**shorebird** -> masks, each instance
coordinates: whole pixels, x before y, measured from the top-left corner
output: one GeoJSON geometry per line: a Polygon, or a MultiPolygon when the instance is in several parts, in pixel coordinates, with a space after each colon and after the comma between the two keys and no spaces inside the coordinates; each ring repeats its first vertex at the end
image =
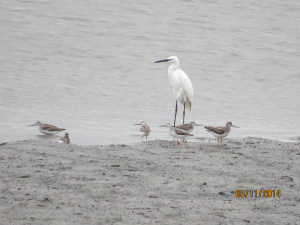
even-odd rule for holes
{"type": "Polygon", "coordinates": [[[194,122],[190,122],[189,124],[184,124],[176,126],[175,127],[180,129],[188,133],[192,132],[194,128],[194,126],[202,126],[204,125],[199,125],[194,122]]]}
{"type": "Polygon", "coordinates": [[[178,139],[181,138],[185,138],[190,136],[194,136],[193,135],[186,132],[181,129],[174,127],[170,126],[172,125],[168,123],[165,125],[161,125],[158,127],[167,127],[169,131],[169,133],[172,137],[177,138],[176,146],[179,146],[179,143],[178,139]]]}
{"type": "Polygon", "coordinates": [[[58,141],[61,143],[70,144],[69,134],[66,132],[64,137],[63,137],[58,141]]]}
{"type": "Polygon", "coordinates": [[[226,125],[227,126],[221,127],[206,126],[203,128],[207,129],[207,131],[211,133],[213,136],[217,138],[218,146],[219,144],[219,139],[221,139],[221,146],[223,145],[222,142],[222,138],[226,137],[230,133],[231,127],[231,126],[239,128],[239,127],[233,125],[232,122],[227,122],[226,125]]]}
{"type": "Polygon", "coordinates": [[[39,126],[39,130],[41,133],[49,135],[56,134],[64,130],[67,130],[63,128],[59,128],[55,126],[49,124],[43,123],[42,123],[39,121],[37,121],[36,124],[30,125],[28,126],[39,126]]]}
{"type": "Polygon", "coordinates": [[[190,111],[192,106],[193,96],[193,87],[191,82],[189,78],[184,71],[182,71],[179,67],[180,65],[179,60],[176,56],[172,56],[168,58],[163,60],[156,61],[155,63],[165,62],[169,62],[173,63],[169,66],[168,70],[169,84],[173,93],[173,95],[176,99],[174,125],[174,127],[176,122],[177,108],[177,101],[178,101],[184,106],[183,113],[183,123],[184,125],[185,113],[185,109],[189,110],[190,111]]]}
{"type": "Polygon", "coordinates": [[[147,135],[148,137],[151,131],[150,128],[145,121],[142,121],[142,122],[138,124],[133,124],[136,125],[141,125],[140,130],[140,132],[142,132],[141,142],[142,141],[144,136],[146,136],[146,142],[147,140],[147,135]]]}
{"type": "MultiPolygon", "coordinates": [[[[204,125],[199,125],[194,122],[190,122],[189,124],[184,124],[176,126],[174,127],[180,129],[187,133],[191,133],[193,130],[195,125],[196,126],[202,126],[204,125]]],[[[184,141],[186,141],[184,137],[183,140],[184,141]]]]}

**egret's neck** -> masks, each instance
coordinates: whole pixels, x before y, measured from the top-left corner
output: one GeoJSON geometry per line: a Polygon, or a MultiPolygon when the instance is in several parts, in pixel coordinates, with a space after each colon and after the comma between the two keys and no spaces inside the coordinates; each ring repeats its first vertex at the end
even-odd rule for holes
{"type": "Polygon", "coordinates": [[[173,63],[169,66],[168,70],[168,74],[172,74],[174,72],[179,69],[179,62],[177,61],[173,63]]]}

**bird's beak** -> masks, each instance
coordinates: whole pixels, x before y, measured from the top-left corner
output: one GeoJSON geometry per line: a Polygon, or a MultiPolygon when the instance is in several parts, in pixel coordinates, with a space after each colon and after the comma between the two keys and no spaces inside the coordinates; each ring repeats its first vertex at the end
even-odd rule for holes
{"type": "Polygon", "coordinates": [[[37,125],[35,124],[31,125],[28,125],[28,127],[37,125]]]}
{"type": "Polygon", "coordinates": [[[157,127],[166,127],[166,125],[160,125],[157,127]]]}
{"type": "Polygon", "coordinates": [[[194,126],[204,126],[202,125],[194,124],[196,125],[194,126]]]}
{"type": "Polygon", "coordinates": [[[239,128],[238,126],[231,125],[234,127],[239,128]]]}
{"type": "Polygon", "coordinates": [[[135,125],[141,125],[141,123],[137,124],[132,124],[135,125]]]}
{"type": "Polygon", "coordinates": [[[159,60],[154,62],[154,63],[167,62],[171,60],[172,59],[162,59],[164,60],[159,60]]]}

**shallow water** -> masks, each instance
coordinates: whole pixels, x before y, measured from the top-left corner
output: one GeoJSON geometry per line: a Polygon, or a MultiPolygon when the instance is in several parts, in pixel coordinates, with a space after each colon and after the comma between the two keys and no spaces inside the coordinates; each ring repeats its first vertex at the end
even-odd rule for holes
{"type": "MultiPolygon", "coordinates": [[[[168,63],[154,64],[154,61],[176,55],[180,59],[181,67],[191,79],[194,89],[194,99],[192,110],[186,113],[186,122],[192,121],[206,125],[224,125],[228,121],[242,128],[232,130],[230,137],[237,138],[252,136],[284,140],[288,140],[299,135],[300,98],[300,63],[300,4],[296,1],[279,2],[274,0],[245,2],[235,1],[169,1],[165,0],[157,2],[141,1],[137,3],[125,1],[84,1],[80,2],[66,1],[62,4],[58,1],[20,1],[13,0],[3,2],[0,7],[0,44],[1,55],[0,66],[0,141],[8,141],[42,137],[36,127],[26,127],[38,120],[68,129],[72,143],[81,144],[103,144],[134,143],[140,141],[139,127],[132,124],[145,120],[153,130],[148,139],[172,139],[165,129],[157,126],[173,122],[175,102],[169,87],[167,73],[168,63]]],[[[201,127],[197,127],[193,133],[195,138],[212,136],[201,127]]],[[[177,124],[181,124],[183,107],[179,105],[177,124]]],[[[63,133],[51,138],[57,140],[63,133]]]]}

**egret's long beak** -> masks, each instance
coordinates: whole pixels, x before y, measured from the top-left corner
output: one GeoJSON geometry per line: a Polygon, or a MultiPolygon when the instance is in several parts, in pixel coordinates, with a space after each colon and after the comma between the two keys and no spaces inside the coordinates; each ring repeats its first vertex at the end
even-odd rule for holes
{"type": "Polygon", "coordinates": [[[232,125],[233,127],[240,128],[240,127],[232,125]]]}
{"type": "Polygon", "coordinates": [[[132,124],[135,125],[141,125],[143,123],[138,123],[140,124],[132,124]]]}
{"type": "Polygon", "coordinates": [[[172,59],[162,59],[164,60],[159,60],[154,62],[154,63],[167,62],[171,60],[172,59]]]}
{"type": "Polygon", "coordinates": [[[168,127],[165,125],[160,125],[157,127],[168,127]]]}
{"type": "Polygon", "coordinates": [[[38,124],[34,124],[32,125],[28,125],[28,127],[37,125],[38,124]]]}

